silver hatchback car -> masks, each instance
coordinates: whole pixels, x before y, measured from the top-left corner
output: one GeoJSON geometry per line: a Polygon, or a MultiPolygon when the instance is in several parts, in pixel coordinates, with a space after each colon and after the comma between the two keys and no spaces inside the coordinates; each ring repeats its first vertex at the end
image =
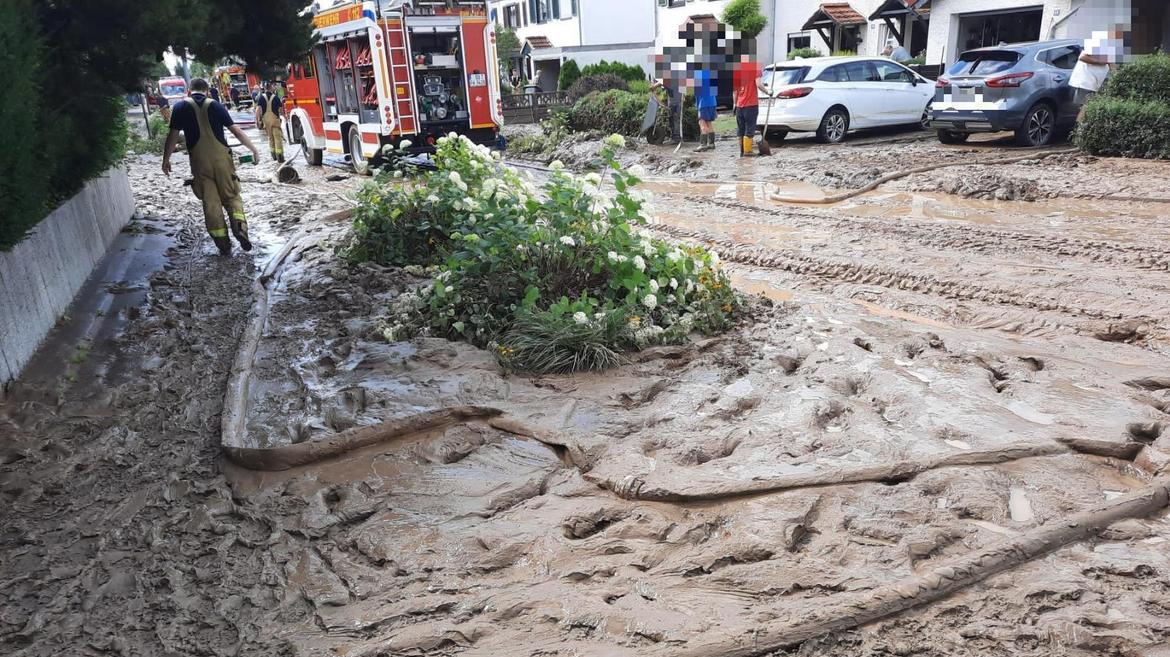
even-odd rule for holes
{"type": "Polygon", "coordinates": [[[1014,131],[1018,142],[1027,146],[1043,146],[1065,137],[1074,125],[1079,109],[1078,98],[1067,82],[1082,50],[1081,41],[1060,40],[1003,45],[966,51],[936,82],[936,93],[931,112],[930,127],[936,130],[941,143],[963,143],[974,132],[1014,131]]]}

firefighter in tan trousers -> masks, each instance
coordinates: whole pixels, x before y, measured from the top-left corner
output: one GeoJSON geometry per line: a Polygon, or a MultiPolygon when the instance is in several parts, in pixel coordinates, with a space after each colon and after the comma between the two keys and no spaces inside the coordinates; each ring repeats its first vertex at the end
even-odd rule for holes
{"type": "Polygon", "coordinates": [[[197,78],[191,81],[191,96],[175,106],[164,150],[162,169],[169,177],[171,170],[170,158],[178,142],[180,131],[185,139],[193,177],[192,187],[196,196],[202,203],[206,227],[222,256],[230,255],[231,247],[224,210],[228,211],[231,231],[243,250],[250,251],[252,246],[248,237],[248,227],[242,201],[240,181],[236,174],[234,158],[224,135],[225,127],[254,154],[255,161],[259,161],[259,152],[244,132],[236,125],[223,105],[208,97],[209,86],[206,80],[197,78]]]}
{"type": "Polygon", "coordinates": [[[281,117],[283,113],[283,101],[276,92],[274,83],[268,82],[265,91],[258,95],[256,105],[256,123],[267,136],[269,141],[270,154],[276,162],[284,162],[283,149],[283,136],[281,128],[281,117]]]}

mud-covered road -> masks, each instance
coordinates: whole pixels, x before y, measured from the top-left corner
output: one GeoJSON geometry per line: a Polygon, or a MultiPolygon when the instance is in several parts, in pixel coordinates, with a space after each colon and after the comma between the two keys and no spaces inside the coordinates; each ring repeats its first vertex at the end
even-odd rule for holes
{"type": "Polygon", "coordinates": [[[909,178],[835,206],[797,206],[768,200],[773,193],[815,193],[826,170],[856,176],[953,154],[915,135],[825,150],[795,139],[770,160],[739,161],[720,155],[678,168],[694,156],[645,147],[626,156],[654,168],[656,229],[663,237],[715,244],[742,291],[760,296],[742,325],[723,337],[649,350],[605,374],[531,377],[506,373],[483,351],[432,337],[388,343],[382,330],[390,301],[427,281],[401,269],[346,265],[335,254],[348,226],[315,218],[357,181],[328,182],[311,169],[298,189],[274,185],[262,164],[244,186],[258,252],[217,259],[198,222],[196,201],[149,156],[130,162],[140,213],[111,262],[0,406],[0,651],[17,655],[720,655],[733,644],[744,654],[855,655],[1154,655],[1170,637],[1170,527],[1163,512],[1127,520],[928,604],[773,652],[777,628],[799,634],[806,622],[851,618],[916,577],[947,580],[951,565],[1142,489],[1170,451],[1170,354],[1166,353],[1170,216],[1159,203],[1118,200],[1124,191],[1163,190],[1164,167],[1066,156],[985,171],[960,167],[909,178]],[[225,383],[246,321],[252,281],[266,258],[302,228],[307,230],[273,286],[272,305],[257,352],[246,434],[256,447],[313,444],[350,430],[439,408],[474,405],[502,412],[397,436],[346,455],[279,471],[249,470],[223,458],[219,445],[225,383]],[[991,198],[1011,179],[1036,200],[995,201],[943,185],[994,174],[991,198]]]}

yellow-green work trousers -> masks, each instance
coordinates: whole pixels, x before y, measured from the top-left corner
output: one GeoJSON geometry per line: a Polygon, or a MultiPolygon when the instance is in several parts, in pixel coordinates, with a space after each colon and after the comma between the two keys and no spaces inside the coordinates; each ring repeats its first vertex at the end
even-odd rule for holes
{"type": "Polygon", "coordinates": [[[192,171],[194,175],[193,190],[202,203],[206,228],[222,251],[227,243],[227,228],[224,212],[225,208],[230,216],[232,233],[242,242],[247,240],[248,229],[241,196],[241,186],[235,170],[235,165],[231,150],[214,136],[208,117],[207,106],[212,100],[206,99],[202,107],[192,99],[186,99],[195,109],[200,133],[199,138],[189,153],[192,171]]]}

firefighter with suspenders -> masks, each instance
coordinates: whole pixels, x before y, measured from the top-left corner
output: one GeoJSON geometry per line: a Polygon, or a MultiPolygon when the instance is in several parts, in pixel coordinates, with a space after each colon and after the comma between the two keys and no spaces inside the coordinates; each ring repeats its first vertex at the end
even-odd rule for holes
{"type": "Polygon", "coordinates": [[[193,176],[192,187],[196,196],[202,203],[206,227],[221,254],[230,255],[231,247],[224,215],[225,208],[230,214],[230,230],[245,251],[252,250],[241,194],[240,180],[236,174],[234,159],[223,132],[228,130],[259,159],[258,150],[233,120],[222,104],[210,98],[208,82],[197,77],[190,84],[190,97],[175,106],[164,150],[162,169],[169,176],[171,172],[170,158],[180,138],[185,138],[193,176]]]}
{"type": "Polygon", "coordinates": [[[283,103],[281,98],[276,92],[274,83],[270,82],[266,84],[264,92],[258,95],[256,106],[256,124],[268,137],[271,156],[278,162],[284,162],[283,149],[283,135],[281,129],[281,119],[283,112],[283,103]]]}

